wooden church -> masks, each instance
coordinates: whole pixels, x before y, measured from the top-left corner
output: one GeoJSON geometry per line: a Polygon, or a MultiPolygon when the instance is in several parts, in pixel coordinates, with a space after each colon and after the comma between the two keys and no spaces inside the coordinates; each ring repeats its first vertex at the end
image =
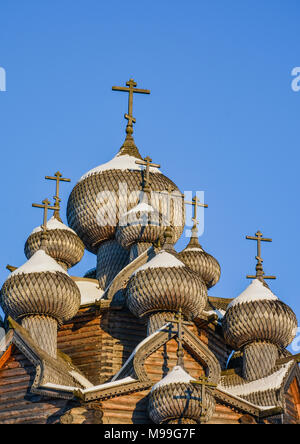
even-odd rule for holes
{"type": "Polygon", "coordinates": [[[59,173],[46,178],[56,182],[56,195],[53,204],[47,200],[33,205],[44,210],[43,224],[32,231],[25,244],[26,263],[18,268],[9,266],[10,273],[1,290],[1,306],[5,314],[1,329],[6,331],[1,343],[0,366],[0,424],[212,424],[297,424],[300,417],[300,391],[299,356],[294,356],[286,349],[296,335],[297,321],[293,310],[274,295],[265,281],[273,276],[265,276],[262,265],[261,242],[268,241],[259,231],[252,237],[257,243],[256,272],[250,284],[241,295],[228,299],[208,296],[207,291],[219,281],[221,271],[218,261],[204,250],[198,241],[197,224],[197,207],[206,205],[196,197],[190,203],[194,209],[194,224],[188,244],[183,251],[177,252],[174,246],[183,233],[185,222],[185,202],[183,194],[149,157],[142,158],[133,138],[134,117],[132,109],[134,93],[150,93],[138,88],[132,79],[123,87],[112,88],[130,94],[125,141],[116,156],[110,161],[86,173],[75,186],[69,198],[67,210],[68,226],[63,223],[60,216],[59,184],[67,180],[59,173]],[[83,277],[69,276],[69,270],[82,259],[85,249],[96,255],[96,266],[83,277]]]}

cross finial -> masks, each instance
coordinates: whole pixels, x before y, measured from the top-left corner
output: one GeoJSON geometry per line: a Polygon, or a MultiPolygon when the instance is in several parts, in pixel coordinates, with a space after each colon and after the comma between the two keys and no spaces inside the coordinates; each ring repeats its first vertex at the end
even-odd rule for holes
{"type": "Polygon", "coordinates": [[[192,202],[186,201],[185,200],[185,204],[192,205],[193,207],[193,216],[192,220],[194,223],[194,225],[200,224],[197,218],[197,211],[198,207],[208,208],[208,205],[206,204],[201,203],[200,200],[197,195],[192,198],[192,202]]]}
{"type": "Polygon", "coordinates": [[[127,92],[129,93],[128,104],[128,113],[124,115],[125,118],[128,122],[126,130],[127,134],[132,134],[133,132],[133,123],[136,123],[136,119],[133,116],[133,94],[136,93],[146,94],[150,94],[150,90],[141,89],[137,89],[137,83],[132,79],[125,83],[127,87],[123,87],[115,86],[112,87],[112,90],[117,91],[127,92]]]}
{"type": "Polygon", "coordinates": [[[184,364],[183,360],[184,356],[183,345],[183,328],[182,330],[183,325],[193,325],[192,323],[184,321],[181,308],[180,307],[176,315],[175,319],[169,320],[167,321],[169,322],[177,324],[177,330],[178,346],[177,355],[178,359],[177,364],[183,368],[184,368],[184,364]]]}
{"type": "Polygon", "coordinates": [[[42,208],[44,211],[43,219],[43,223],[42,227],[44,234],[47,230],[47,224],[48,214],[48,210],[57,210],[57,208],[56,206],[52,206],[51,207],[50,202],[48,199],[44,199],[46,200],[43,200],[42,204],[32,204],[32,207],[37,208],[42,208]]]}
{"type": "Polygon", "coordinates": [[[135,163],[141,165],[146,166],[145,171],[143,187],[144,192],[148,192],[149,193],[151,189],[150,188],[151,185],[150,180],[150,174],[149,176],[150,171],[150,167],[160,168],[160,166],[161,165],[152,163],[152,159],[148,156],[142,160],[136,160],[135,163]]]}
{"type": "Polygon", "coordinates": [[[264,238],[262,233],[258,230],[255,234],[255,236],[246,236],[246,239],[251,240],[255,240],[257,243],[257,253],[256,258],[257,262],[256,267],[256,276],[247,275],[248,280],[249,279],[258,279],[262,281],[264,281],[264,279],[276,279],[276,277],[274,276],[267,276],[264,274],[263,267],[263,260],[261,256],[261,242],[272,242],[272,239],[268,238],[264,238]]]}
{"type": "Polygon", "coordinates": [[[61,221],[60,214],[60,204],[61,200],[59,195],[60,183],[61,182],[71,182],[71,179],[63,178],[61,173],[59,171],[54,174],[54,177],[50,176],[45,176],[45,179],[48,180],[52,180],[56,181],[56,193],[54,197],[55,202],[55,206],[56,208],[54,214],[55,218],[61,221]]]}

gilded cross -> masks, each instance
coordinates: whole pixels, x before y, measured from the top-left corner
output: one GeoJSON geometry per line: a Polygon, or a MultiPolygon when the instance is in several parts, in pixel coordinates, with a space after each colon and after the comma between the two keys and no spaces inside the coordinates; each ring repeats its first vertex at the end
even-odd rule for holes
{"type": "Polygon", "coordinates": [[[150,192],[150,174],[149,176],[150,171],[150,167],[160,168],[160,166],[161,165],[152,163],[152,159],[148,156],[142,160],[136,160],[135,163],[146,167],[145,171],[144,182],[144,191],[146,192],[150,192]]]}
{"type": "Polygon", "coordinates": [[[71,179],[63,178],[61,173],[59,171],[54,174],[54,177],[50,176],[45,176],[45,179],[48,180],[52,180],[56,181],[56,195],[54,196],[56,211],[55,209],[54,215],[58,220],[62,220],[60,218],[59,211],[60,213],[60,204],[61,200],[59,195],[60,183],[61,182],[71,182],[71,179]]]}
{"type": "Polygon", "coordinates": [[[112,87],[112,90],[117,91],[127,92],[129,93],[128,104],[128,113],[124,115],[125,119],[129,120],[128,121],[128,126],[132,127],[134,122],[136,124],[136,120],[133,116],[133,94],[136,93],[146,94],[150,94],[149,90],[135,88],[137,87],[137,83],[132,79],[125,83],[127,87],[123,87],[115,86],[112,87]]]}
{"type": "Polygon", "coordinates": [[[263,270],[263,265],[262,267],[263,260],[261,256],[261,242],[272,242],[272,239],[268,238],[264,238],[262,233],[260,231],[256,231],[255,236],[246,236],[246,239],[251,240],[255,240],[257,243],[257,253],[256,257],[257,261],[256,270],[256,276],[247,275],[247,278],[252,279],[258,278],[261,279],[276,279],[276,277],[274,276],[265,276],[263,270]]]}
{"type": "Polygon", "coordinates": [[[197,211],[198,207],[208,208],[208,205],[206,204],[201,203],[200,200],[197,195],[192,199],[192,202],[186,201],[185,200],[185,204],[188,204],[193,206],[194,210],[194,212],[192,220],[196,226],[199,223],[197,217],[197,211]]]}
{"type": "Polygon", "coordinates": [[[32,204],[32,207],[37,208],[42,208],[44,211],[43,223],[42,228],[43,228],[43,232],[46,232],[47,230],[47,224],[48,214],[48,210],[57,210],[57,208],[56,206],[52,206],[50,205],[50,201],[47,199],[46,199],[41,203],[43,204],[32,204]]]}
{"type": "Polygon", "coordinates": [[[166,321],[173,323],[171,324],[177,324],[177,331],[178,345],[177,356],[178,358],[177,365],[181,365],[179,366],[184,367],[183,360],[184,355],[183,348],[183,328],[182,330],[183,325],[194,325],[190,322],[184,321],[184,319],[182,315],[182,309],[180,308],[177,314],[175,319],[169,320],[166,321]]]}

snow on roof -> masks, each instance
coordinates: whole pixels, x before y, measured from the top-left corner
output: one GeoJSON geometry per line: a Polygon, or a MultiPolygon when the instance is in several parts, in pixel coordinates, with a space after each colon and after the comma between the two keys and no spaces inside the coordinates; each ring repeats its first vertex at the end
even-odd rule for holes
{"type": "Polygon", "coordinates": [[[57,384],[50,383],[46,383],[42,385],[41,388],[45,388],[57,390],[69,392],[73,392],[76,390],[78,390],[78,387],[74,387],[61,385],[57,384]]]}
{"type": "Polygon", "coordinates": [[[138,344],[129,357],[125,363],[119,371],[112,379],[112,381],[115,381],[119,376],[122,372],[123,370],[133,358],[140,348],[145,344],[159,333],[167,328],[171,323],[169,322],[167,323],[148,336],[138,344]]]}
{"type": "MultiPolygon", "coordinates": [[[[112,170],[120,170],[143,171],[145,168],[145,166],[134,163],[139,159],[133,156],[127,155],[123,155],[117,154],[113,159],[108,162],[97,167],[91,170],[82,176],[79,182],[90,176],[94,174],[99,174],[105,171],[112,170]]],[[[149,172],[154,173],[161,173],[159,169],[151,166],[149,172]]]]}
{"type": "Polygon", "coordinates": [[[157,253],[157,255],[148,262],[137,269],[132,275],[133,276],[139,272],[147,269],[162,268],[174,268],[185,267],[185,264],[179,260],[172,254],[171,254],[164,250],[162,250],[157,253]]]}
{"type": "Polygon", "coordinates": [[[190,252],[202,252],[204,251],[200,246],[198,247],[187,247],[182,251],[187,252],[187,251],[190,252]]]}
{"type": "Polygon", "coordinates": [[[75,282],[78,287],[80,291],[81,297],[81,305],[84,305],[93,303],[101,299],[104,293],[104,291],[99,287],[99,283],[98,282],[94,282],[82,280],[75,280],[75,282]]]}
{"type": "Polygon", "coordinates": [[[142,212],[153,212],[155,211],[153,207],[149,205],[144,202],[140,203],[136,206],[127,212],[122,215],[125,216],[133,213],[142,212]]]}
{"type": "Polygon", "coordinates": [[[125,384],[131,383],[133,382],[137,382],[137,380],[131,377],[127,377],[116,381],[113,381],[89,388],[85,389],[81,389],[81,392],[85,394],[100,390],[114,387],[125,384]]]}
{"type": "MultiPolygon", "coordinates": [[[[53,216],[52,216],[47,223],[47,230],[66,230],[76,234],[75,231],[74,231],[66,225],[59,221],[53,216]]],[[[31,235],[42,231],[42,226],[39,226],[32,231],[31,235]]]]}
{"type": "Polygon", "coordinates": [[[221,392],[230,396],[233,398],[238,399],[236,400],[241,401],[252,407],[257,408],[262,411],[269,410],[276,408],[276,406],[260,406],[252,403],[236,395],[234,395],[227,389],[224,388],[220,386],[218,386],[217,389],[221,392]]]}
{"type": "Polygon", "coordinates": [[[177,365],[172,370],[172,371],[167,374],[163,379],[153,386],[152,390],[150,391],[152,392],[160,387],[170,384],[175,383],[190,383],[191,381],[195,381],[195,379],[190,376],[182,367],[177,365]]]}
{"type": "Polygon", "coordinates": [[[231,307],[239,304],[244,303],[261,300],[278,300],[277,296],[272,293],[271,290],[264,286],[262,282],[258,279],[254,279],[244,292],[243,292],[228,305],[227,310],[231,307]]]}
{"type": "Polygon", "coordinates": [[[45,250],[38,250],[27,262],[9,275],[8,279],[11,277],[22,274],[49,272],[54,273],[58,272],[62,273],[67,274],[67,273],[53,258],[46,254],[45,250]]]}
{"type": "Polygon", "coordinates": [[[280,388],[282,384],[284,379],[292,365],[294,365],[294,361],[285,364],[277,371],[271,375],[245,384],[227,387],[217,386],[222,390],[226,389],[230,394],[240,396],[246,396],[258,392],[263,392],[271,389],[275,390],[280,388]]]}
{"type": "Polygon", "coordinates": [[[217,315],[219,320],[222,320],[225,315],[226,312],[224,310],[220,309],[217,309],[213,310],[207,310],[209,311],[203,310],[203,312],[206,316],[217,315]]]}

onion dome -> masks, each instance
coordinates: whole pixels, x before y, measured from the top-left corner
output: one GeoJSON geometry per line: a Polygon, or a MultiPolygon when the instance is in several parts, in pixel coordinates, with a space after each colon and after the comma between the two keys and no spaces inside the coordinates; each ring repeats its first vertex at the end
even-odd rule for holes
{"type": "Polygon", "coordinates": [[[154,423],[159,424],[167,423],[170,424],[192,424],[206,422],[213,414],[215,407],[215,400],[209,388],[205,388],[205,400],[203,397],[202,386],[191,384],[191,381],[195,381],[181,366],[177,365],[163,379],[153,386],[149,396],[149,404],[148,409],[150,418],[154,423]]]}
{"type": "MultiPolygon", "coordinates": [[[[78,263],[82,259],[84,252],[84,247],[83,243],[74,231],[60,221],[57,216],[53,216],[47,223],[46,230],[47,228],[47,238],[43,247],[46,253],[53,258],[62,266],[67,269],[72,267],[78,263]]],[[[28,260],[41,248],[43,233],[43,225],[35,228],[28,238],[25,245],[25,254],[28,260]]]]}
{"type": "Polygon", "coordinates": [[[9,275],[1,290],[1,306],[6,314],[16,320],[22,320],[22,326],[28,329],[35,340],[41,347],[50,354],[56,355],[56,335],[57,325],[74,317],[80,306],[80,293],[78,288],[75,283],[61,266],[43,250],[38,250],[25,264],[9,275]]]}
{"type": "Polygon", "coordinates": [[[278,299],[271,291],[265,283],[258,279],[254,279],[245,291],[230,303],[223,319],[223,329],[226,342],[235,349],[239,349],[246,344],[255,341],[268,341],[281,347],[285,347],[291,343],[294,337],[297,326],[297,322],[296,317],[292,309],[278,299]]]}
{"type": "Polygon", "coordinates": [[[190,268],[198,274],[199,274],[207,286],[207,288],[211,288],[219,281],[221,273],[221,269],[219,264],[217,260],[211,255],[204,251],[199,242],[198,238],[197,229],[195,225],[192,230],[192,235],[189,243],[185,249],[179,253],[179,258],[190,268]]]}
{"type": "Polygon", "coordinates": [[[125,213],[120,219],[116,234],[116,239],[121,246],[127,249],[137,243],[143,243],[152,244],[162,237],[166,228],[166,224],[162,215],[151,206],[144,202],[141,202],[131,210],[125,213]]]}
{"type": "MultiPolygon", "coordinates": [[[[171,243],[172,233],[167,232],[166,237],[166,242],[163,249],[157,253],[155,257],[148,262],[137,269],[130,278],[127,288],[127,303],[130,310],[135,316],[140,317],[161,312],[177,311],[181,309],[186,318],[194,318],[200,315],[206,304],[207,300],[207,290],[205,285],[201,278],[193,271],[186,266],[178,257],[171,243]]],[[[161,319],[162,324],[157,326],[157,328],[163,325],[163,319],[161,319]]]]}
{"type": "Polygon", "coordinates": [[[151,183],[152,195],[151,204],[155,210],[159,210],[161,202],[165,200],[161,198],[160,192],[164,192],[170,187],[181,197],[173,200],[170,219],[176,239],[180,237],[183,231],[185,223],[184,212],[184,206],[182,195],[174,183],[160,172],[157,167],[148,167],[145,163],[141,162],[142,158],[136,146],[132,135],[134,119],[132,115],[132,99],[135,82],[131,80],[127,84],[132,86],[121,91],[129,91],[131,107],[125,117],[128,121],[126,132],[126,139],[119,152],[112,160],[91,170],[82,177],[74,188],[69,198],[67,212],[68,222],[71,228],[75,230],[89,251],[96,253],[100,244],[105,241],[114,238],[120,217],[127,211],[135,207],[139,201],[139,191],[146,172],[147,178],[151,183]]]}

